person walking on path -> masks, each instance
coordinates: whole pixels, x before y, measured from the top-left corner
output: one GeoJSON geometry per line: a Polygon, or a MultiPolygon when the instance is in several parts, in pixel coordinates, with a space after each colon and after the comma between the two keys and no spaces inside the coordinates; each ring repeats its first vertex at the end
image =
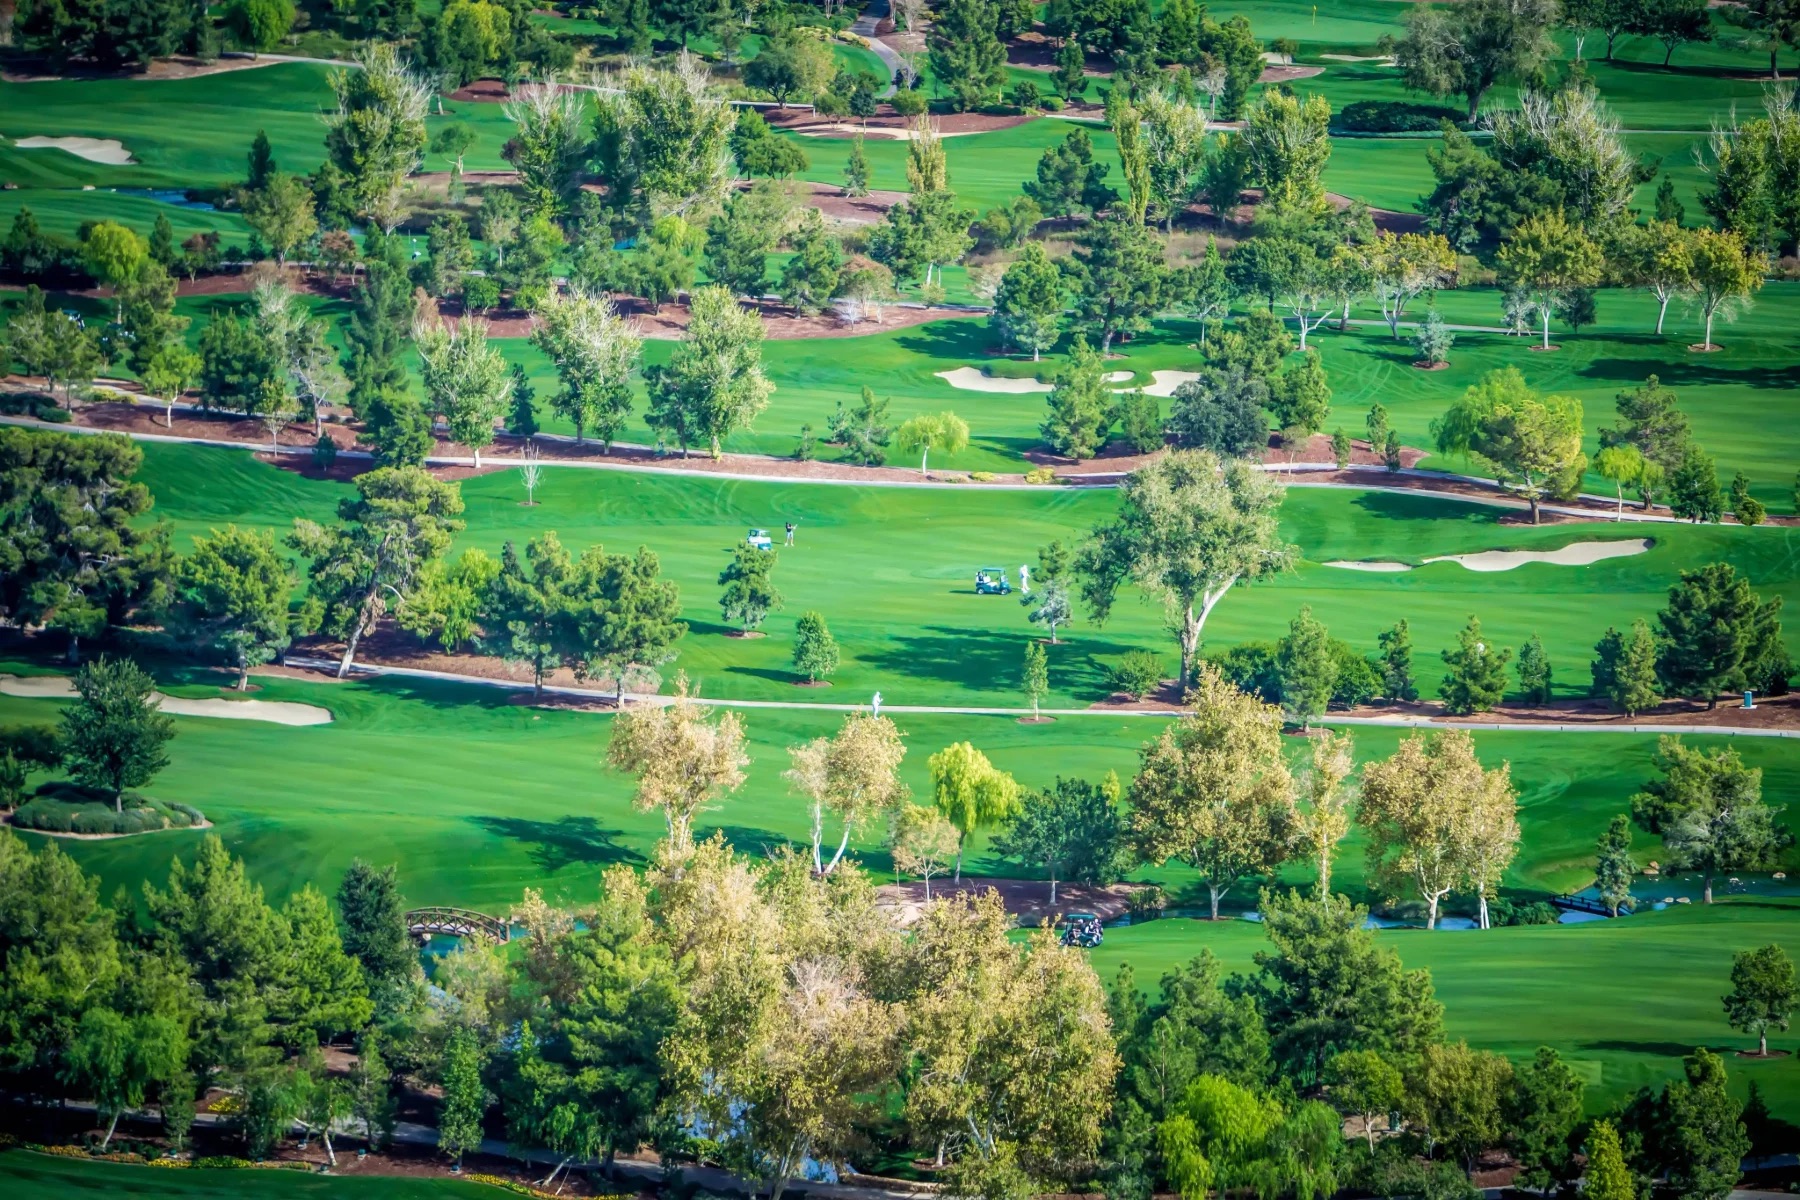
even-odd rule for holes
{"type": "Polygon", "coordinates": [[[872,698],[872,716],[879,717],[882,698],[880,691],[876,691],[872,698]]]}

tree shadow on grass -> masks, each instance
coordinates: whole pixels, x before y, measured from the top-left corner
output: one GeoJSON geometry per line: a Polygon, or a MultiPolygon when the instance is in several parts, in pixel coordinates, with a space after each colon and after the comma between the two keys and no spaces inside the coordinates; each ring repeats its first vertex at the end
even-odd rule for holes
{"type": "MultiPolygon", "coordinates": [[[[932,680],[985,690],[1016,687],[1020,681],[1025,645],[1044,635],[1039,628],[1013,633],[990,633],[943,626],[927,626],[921,634],[893,636],[882,646],[865,652],[860,656],[868,665],[913,679],[932,680]]],[[[1052,687],[1099,700],[1110,694],[1106,669],[1099,656],[1117,656],[1137,647],[1086,635],[1076,640],[1066,639],[1056,647],[1048,647],[1052,687]]]]}
{"type": "Polygon", "coordinates": [[[723,834],[726,842],[740,853],[759,860],[766,859],[782,848],[791,846],[796,849],[810,851],[810,844],[805,844],[797,837],[790,837],[768,829],[742,826],[705,824],[695,826],[693,837],[697,842],[709,839],[717,833],[723,834]]]}
{"type": "Polygon", "coordinates": [[[1583,1051],[1646,1054],[1663,1058],[1680,1059],[1695,1052],[1695,1044],[1669,1041],[1634,1041],[1609,1039],[1582,1043],[1580,1047],[1583,1051]]]}
{"type": "Polygon", "coordinates": [[[1430,496],[1378,491],[1365,491],[1356,495],[1353,504],[1371,517],[1401,521],[1440,521],[1451,519],[1483,524],[1497,524],[1501,517],[1512,511],[1492,506],[1446,500],[1430,496]]]}
{"type": "Polygon", "coordinates": [[[553,874],[570,865],[610,865],[623,862],[639,863],[643,856],[616,843],[621,831],[601,829],[594,818],[570,815],[551,822],[508,817],[478,816],[469,819],[489,834],[529,845],[528,854],[534,865],[546,873],[553,874]]]}
{"type": "MultiPolygon", "coordinates": [[[[1578,370],[1581,376],[1605,380],[1632,379],[1654,374],[1667,387],[1738,386],[1761,390],[1794,388],[1800,381],[1800,370],[1790,367],[1724,366],[1716,363],[1717,355],[1704,355],[1695,353],[1687,359],[1664,358],[1654,362],[1613,358],[1596,358],[1578,370]]],[[[1723,332],[1715,328],[1715,338],[1723,339],[1723,332]]]]}

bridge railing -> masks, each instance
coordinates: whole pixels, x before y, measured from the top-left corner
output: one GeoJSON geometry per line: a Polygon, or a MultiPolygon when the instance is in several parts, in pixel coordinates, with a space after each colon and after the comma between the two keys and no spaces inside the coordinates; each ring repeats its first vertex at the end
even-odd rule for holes
{"type": "Polygon", "coordinates": [[[510,926],[505,920],[478,911],[442,906],[436,906],[407,911],[404,916],[410,934],[439,934],[462,937],[480,935],[502,944],[510,939],[510,926]]]}

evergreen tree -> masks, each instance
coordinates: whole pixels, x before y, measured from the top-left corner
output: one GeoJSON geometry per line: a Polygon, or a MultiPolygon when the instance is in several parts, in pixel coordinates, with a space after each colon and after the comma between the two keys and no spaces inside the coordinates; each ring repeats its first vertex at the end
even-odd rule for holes
{"type": "Polygon", "coordinates": [[[1662,698],[1657,672],[1657,648],[1647,623],[1640,618],[1634,624],[1628,638],[1611,629],[1598,647],[1593,669],[1597,694],[1605,696],[1614,707],[1630,716],[1655,707],[1662,698]]]}
{"type": "Polygon", "coordinates": [[[1659,1148],[1667,1166],[1667,1181],[1676,1195],[1694,1200],[1723,1198],[1735,1187],[1741,1173],[1741,1161],[1751,1146],[1741,1121],[1741,1106],[1727,1091],[1724,1061],[1702,1048],[1684,1061],[1685,1080],[1669,1086],[1665,1092],[1666,1140],[1659,1148]]]}
{"type": "Polygon", "coordinates": [[[1281,703],[1290,720],[1301,722],[1304,731],[1310,731],[1310,721],[1325,711],[1336,683],[1337,668],[1326,627],[1314,617],[1309,606],[1303,606],[1290,625],[1288,633],[1277,644],[1276,667],[1281,689],[1281,703]]]}
{"type": "Polygon", "coordinates": [[[1090,349],[1085,339],[1078,336],[1072,348],[1068,362],[1057,371],[1053,388],[1047,399],[1049,412],[1040,430],[1046,442],[1056,453],[1079,461],[1093,457],[1104,445],[1109,423],[1111,394],[1107,385],[1105,365],[1100,355],[1090,349]]]}
{"type": "Polygon", "coordinates": [[[836,671],[839,660],[838,647],[822,615],[814,610],[801,615],[796,623],[793,662],[795,671],[806,676],[809,683],[814,683],[836,671]]]}
{"type": "Polygon", "coordinates": [[[1631,854],[1632,837],[1629,816],[1620,813],[1612,819],[1596,846],[1595,887],[1600,898],[1607,906],[1610,914],[1615,917],[1631,897],[1630,889],[1638,868],[1631,854]]]}
{"type": "Polygon", "coordinates": [[[1033,720],[1038,719],[1040,699],[1049,691],[1047,654],[1041,642],[1034,639],[1026,644],[1023,663],[1022,690],[1031,701],[1033,720]]]}
{"type": "Polygon", "coordinates": [[[1459,634],[1456,646],[1442,652],[1441,656],[1448,669],[1439,691],[1447,714],[1463,715],[1490,710],[1503,699],[1506,680],[1506,665],[1512,659],[1510,651],[1489,646],[1483,639],[1479,619],[1471,615],[1469,622],[1459,634]]]}
{"type": "Polygon", "coordinates": [[[359,962],[369,981],[372,995],[410,979],[418,973],[417,953],[406,925],[404,900],[400,892],[396,865],[377,868],[358,859],[352,862],[337,890],[336,899],[342,925],[343,950],[359,962]]]}
{"type": "Polygon", "coordinates": [[[1521,1168],[1518,1182],[1544,1194],[1579,1173],[1573,1161],[1574,1136],[1582,1121],[1585,1084],[1551,1047],[1539,1047],[1532,1061],[1515,1072],[1513,1092],[1505,1106],[1506,1140],[1521,1168]]]}
{"type": "Polygon", "coordinates": [[[535,390],[523,365],[515,362],[511,370],[511,403],[506,425],[507,431],[515,437],[530,439],[539,431],[535,408],[535,390]]]}
{"type": "Polygon", "coordinates": [[[381,399],[402,393],[406,383],[404,353],[412,316],[412,296],[402,241],[371,228],[364,241],[365,272],[354,296],[342,332],[350,353],[345,370],[351,382],[349,402],[359,417],[370,423],[381,399]]]}
{"type": "Polygon", "coordinates": [[[83,666],[74,679],[75,701],[63,711],[60,741],[63,756],[76,779],[109,795],[121,813],[123,791],[147,784],[169,762],[165,747],[176,731],[172,719],[160,712],[153,698],[153,680],[131,659],[110,659],[104,656],[83,666]]]}
{"type": "Polygon", "coordinates": [[[1516,666],[1523,702],[1529,705],[1540,706],[1549,703],[1552,696],[1552,668],[1540,637],[1535,633],[1519,650],[1516,666]]]}
{"type": "Polygon", "coordinates": [[[456,1171],[460,1171],[463,1156],[467,1151],[479,1149],[483,1136],[482,1123],[490,1098],[482,1079],[484,1053],[475,1032],[467,1026],[458,1026],[451,1035],[445,1053],[442,1076],[443,1104],[438,1123],[440,1149],[454,1158],[456,1171]]]}
{"type": "Polygon", "coordinates": [[[1612,1122],[1599,1119],[1589,1131],[1586,1147],[1588,1161],[1582,1193],[1589,1200],[1638,1200],[1639,1192],[1638,1184],[1625,1160],[1618,1132],[1612,1122]]]}
{"type": "Polygon", "coordinates": [[[992,322],[997,332],[1009,344],[1022,351],[1030,350],[1034,362],[1057,342],[1063,308],[1063,281],[1061,273],[1040,244],[1032,241],[1026,245],[1018,258],[1008,265],[995,296],[992,322]]]}
{"type": "Polygon", "coordinates": [[[1718,523],[1723,510],[1720,489],[1714,460],[1697,445],[1689,442],[1669,478],[1669,502],[1672,515],[1697,523],[1703,521],[1718,523]]]}
{"type": "Polygon", "coordinates": [[[993,0],[948,0],[937,8],[929,31],[930,65],[934,76],[951,89],[951,101],[955,111],[969,111],[995,100],[1005,82],[1006,47],[998,37],[999,10],[993,0]]]}
{"type": "Polygon", "coordinates": [[[845,177],[844,194],[849,197],[860,197],[868,195],[870,190],[871,168],[864,149],[863,137],[860,133],[853,139],[850,154],[845,167],[845,177]]]}
{"type": "Polygon", "coordinates": [[[1378,635],[1382,681],[1382,695],[1392,702],[1405,702],[1417,700],[1419,695],[1412,671],[1412,650],[1408,622],[1403,619],[1391,628],[1378,635]]]}
{"type": "Polygon", "coordinates": [[[1271,385],[1269,407],[1278,427],[1289,444],[1303,443],[1320,430],[1330,410],[1331,394],[1320,356],[1316,350],[1307,350],[1280,374],[1271,385]]]}
{"type": "Polygon", "coordinates": [[[735,549],[732,561],[720,575],[718,581],[723,589],[720,600],[721,611],[726,620],[740,624],[743,632],[748,633],[760,624],[770,610],[781,606],[781,598],[771,582],[771,574],[776,564],[777,552],[742,544],[735,549]]]}
{"type": "Polygon", "coordinates": [[[1714,563],[1695,570],[1681,572],[1679,582],[1670,589],[1668,605],[1658,614],[1660,640],[1656,674],[1666,694],[1706,701],[1709,708],[1716,707],[1719,692],[1739,689],[1745,684],[1751,651],[1763,608],[1748,584],[1729,563],[1714,563]]]}

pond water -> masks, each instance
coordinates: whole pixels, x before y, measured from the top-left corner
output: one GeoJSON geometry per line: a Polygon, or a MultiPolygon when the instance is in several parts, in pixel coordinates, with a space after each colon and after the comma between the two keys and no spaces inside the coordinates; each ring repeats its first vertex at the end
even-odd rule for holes
{"type": "Polygon", "coordinates": [[[185,191],[177,189],[131,188],[114,188],[109,190],[117,194],[137,196],[173,206],[201,211],[217,211],[216,206],[212,203],[190,199],[185,191]]]}

